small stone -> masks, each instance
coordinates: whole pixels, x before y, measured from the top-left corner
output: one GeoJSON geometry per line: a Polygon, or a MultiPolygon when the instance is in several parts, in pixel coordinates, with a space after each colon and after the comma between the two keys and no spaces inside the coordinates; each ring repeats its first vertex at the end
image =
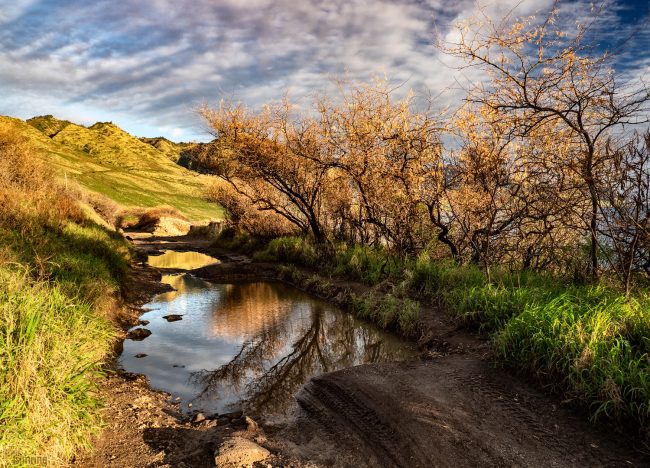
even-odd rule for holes
{"type": "Polygon", "coordinates": [[[200,412],[196,414],[195,414],[191,421],[194,423],[199,423],[206,420],[206,418],[204,414],[200,412]]]}
{"type": "Polygon", "coordinates": [[[253,419],[248,416],[247,415],[244,419],[245,422],[247,427],[247,431],[250,432],[256,432],[258,429],[258,425],[253,419]]]}
{"type": "Polygon", "coordinates": [[[143,358],[147,356],[149,356],[145,353],[139,353],[135,355],[135,358],[143,358]]]}
{"type": "Polygon", "coordinates": [[[255,443],[242,437],[229,437],[222,442],[215,453],[215,460],[216,466],[224,468],[238,468],[244,466],[252,466],[256,463],[262,462],[270,456],[270,452],[266,449],[255,443]]]}
{"type": "Polygon", "coordinates": [[[177,314],[172,314],[168,315],[161,317],[165,319],[169,322],[172,322],[182,320],[182,317],[184,316],[177,314]]]}
{"type": "Polygon", "coordinates": [[[189,407],[187,408],[191,408],[193,406],[191,402],[189,402],[187,406],[189,407]]]}
{"type": "Polygon", "coordinates": [[[185,368],[185,365],[174,364],[172,367],[177,368],[185,368]]]}
{"type": "Polygon", "coordinates": [[[149,324],[151,322],[147,320],[139,320],[139,325],[145,326],[149,324]]]}
{"type": "Polygon", "coordinates": [[[151,331],[145,328],[136,328],[128,332],[127,337],[127,338],[132,340],[139,341],[143,340],[149,336],[151,335],[151,331]]]}

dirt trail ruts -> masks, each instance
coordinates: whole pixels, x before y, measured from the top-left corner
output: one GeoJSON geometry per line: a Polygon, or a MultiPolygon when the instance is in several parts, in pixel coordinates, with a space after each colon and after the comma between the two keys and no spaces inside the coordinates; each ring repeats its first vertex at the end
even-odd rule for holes
{"type": "Polygon", "coordinates": [[[650,458],[632,448],[625,438],[589,424],[574,411],[560,407],[554,399],[547,397],[506,372],[490,367],[488,363],[472,356],[457,354],[422,362],[365,365],[336,372],[312,379],[296,397],[300,407],[293,421],[276,436],[292,441],[285,448],[294,455],[325,465],[341,466],[434,467],[519,466],[527,467],[604,466],[649,466],[650,458]]]}

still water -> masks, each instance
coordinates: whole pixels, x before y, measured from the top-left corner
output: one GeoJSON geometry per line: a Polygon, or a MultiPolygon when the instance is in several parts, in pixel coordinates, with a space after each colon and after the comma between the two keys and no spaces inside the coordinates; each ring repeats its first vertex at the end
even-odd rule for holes
{"type": "Polygon", "coordinates": [[[170,268],[190,270],[214,264],[219,263],[219,260],[213,257],[197,252],[190,251],[182,252],[167,250],[160,255],[149,256],[148,261],[149,265],[158,268],[170,268]]]}
{"type": "Polygon", "coordinates": [[[185,273],[164,276],[163,281],[171,285],[175,291],[158,295],[145,308],[150,310],[140,317],[150,323],[145,327],[153,333],[142,341],[125,340],[120,362],[125,370],[146,375],[152,387],[171,393],[174,398],[180,397],[182,410],[200,410],[211,413],[222,413],[241,408],[259,413],[282,414],[287,410],[296,392],[311,376],[364,363],[408,359],[416,354],[412,345],[367,323],[356,320],[352,316],[285,284],[264,282],[229,284],[208,283],[185,273]],[[182,320],[169,322],[163,317],[172,314],[182,315],[182,320]]]}

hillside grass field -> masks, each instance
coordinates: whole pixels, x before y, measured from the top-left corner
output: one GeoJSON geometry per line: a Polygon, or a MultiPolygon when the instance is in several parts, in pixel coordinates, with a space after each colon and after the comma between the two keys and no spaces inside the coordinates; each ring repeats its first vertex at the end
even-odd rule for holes
{"type": "Polygon", "coordinates": [[[119,308],[120,294],[125,281],[132,252],[128,242],[122,235],[86,216],[77,188],[68,190],[54,175],[47,160],[31,144],[38,135],[30,140],[21,132],[0,124],[0,428],[0,466],[31,466],[30,457],[39,456],[51,466],[62,466],[79,450],[90,447],[91,436],[98,433],[102,425],[97,379],[104,371],[104,363],[111,359],[112,343],[117,334],[111,319],[119,308]]]}
{"type": "Polygon", "coordinates": [[[13,129],[28,139],[36,149],[40,151],[52,165],[55,172],[64,182],[76,181],[84,187],[107,196],[125,207],[151,207],[161,205],[172,205],[193,221],[223,218],[223,211],[219,205],[206,201],[202,196],[208,177],[188,170],[176,164],[170,156],[171,149],[167,147],[163,151],[152,145],[138,139],[111,123],[97,123],[88,128],[47,116],[34,118],[26,122],[19,119],[0,116],[0,124],[13,129]]]}

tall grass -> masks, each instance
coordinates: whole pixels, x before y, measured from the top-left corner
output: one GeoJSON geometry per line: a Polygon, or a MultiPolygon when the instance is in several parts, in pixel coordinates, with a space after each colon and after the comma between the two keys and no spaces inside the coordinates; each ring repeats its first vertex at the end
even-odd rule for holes
{"type": "Polygon", "coordinates": [[[108,315],[126,273],[129,249],[122,237],[88,220],[79,206],[74,192],[68,192],[54,180],[34,150],[19,136],[0,128],[0,466],[19,464],[36,456],[54,466],[65,464],[72,455],[89,444],[90,437],[100,426],[96,379],[108,354],[114,333],[108,315]]]}
{"type": "Polygon", "coordinates": [[[646,434],[650,420],[650,303],[646,300],[629,299],[600,287],[571,288],[547,301],[532,302],[497,331],[494,339],[497,356],[504,361],[527,370],[560,391],[588,406],[593,417],[635,422],[646,434]]]}
{"type": "Polygon", "coordinates": [[[9,462],[28,456],[47,456],[51,464],[63,463],[80,448],[88,446],[89,436],[100,427],[97,398],[92,377],[100,372],[100,364],[108,352],[113,331],[108,321],[94,313],[92,304],[71,296],[55,284],[46,282],[33,282],[26,273],[1,269],[0,276],[3,286],[0,292],[0,419],[0,459],[9,462]]]}

